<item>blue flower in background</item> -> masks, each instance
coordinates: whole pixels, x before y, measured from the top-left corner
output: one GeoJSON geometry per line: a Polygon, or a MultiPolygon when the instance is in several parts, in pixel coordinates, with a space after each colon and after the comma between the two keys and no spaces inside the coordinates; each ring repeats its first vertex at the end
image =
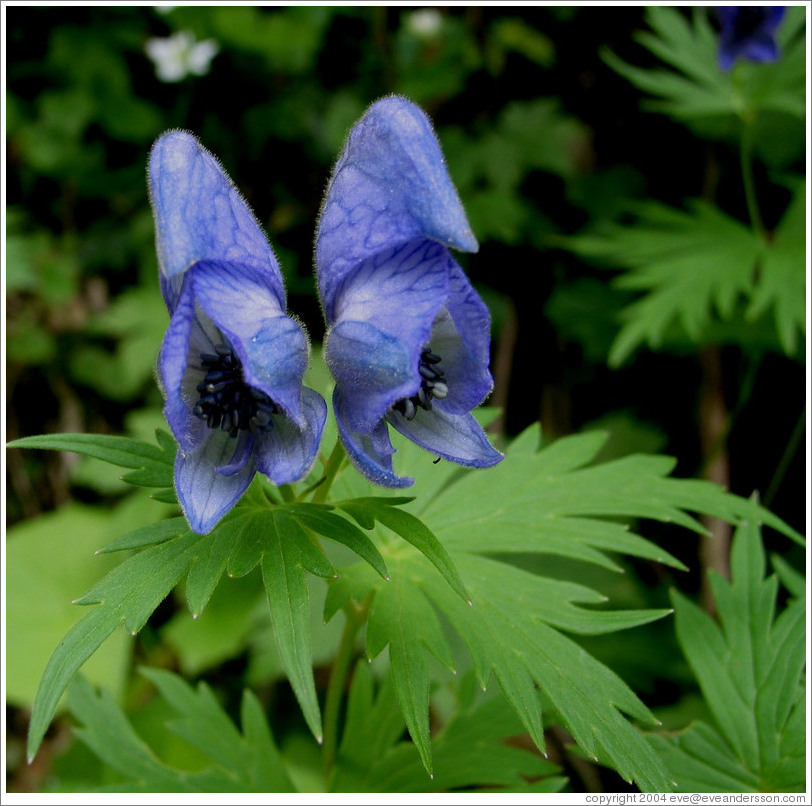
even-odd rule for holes
{"type": "Polygon", "coordinates": [[[755,62],[772,62],[779,58],[778,48],[774,38],[775,33],[783,19],[786,9],[782,6],[729,6],[716,8],[721,22],[721,29],[718,58],[720,68],[726,72],[730,70],[738,57],[755,62]]]}
{"type": "Polygon", "coordinates": [[[278,263],[254,216],[215,158],[192,135],[174,130],[156,141],[149,160],[149,182],[156,229],[156,242],[162,291],[170,313],[170,322],[159,356],[159,374],[165,398],[165,415],[179,446],[175,468],[175,482],[179,501],[194,532],[208,533],[243,494],[258,469],[277,485],[294,482],[307,474],[315,459],[326,416],[326,404],[319,394],[301,385],[310,349],[302,328],[285,313],[285,294],[278,263]]]}
{"type": "Polygon", "coordinates": [[[408,486],[414,480],[395,475],[387,423],[431,453],[460,464],[482,468],[497,464],[504,456],[493,448],[471,412],[490,392],[493,382],[489,369],[490,321],[488,310],[446,247],[475,252],[479,248],[446,168],[439,144],[425,113],[403,97],[388,97],[373,104],[352,131],[333,172],[322,209],[316,244],[319,289],[328,327],[324,357],[336,380],[333,402],[341,439],[354,465],[373,482],[390,487],[408,486]]]}

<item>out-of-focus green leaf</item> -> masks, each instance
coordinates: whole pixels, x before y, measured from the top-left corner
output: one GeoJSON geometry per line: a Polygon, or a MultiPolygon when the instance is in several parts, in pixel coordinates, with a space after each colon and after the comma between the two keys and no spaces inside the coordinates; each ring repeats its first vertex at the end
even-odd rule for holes
{"type": "Polygon", "coordinates": [[[656,348],[662,344],[670,325],[679,324],[693,342],[700,342],[715,315],[724,320],[732,317],[740,298],[750,298],[754,292],[755,267],[768,249],[748,228],[705,202],[694,201],[687,212],[654,203],[644,203],[633,206],[638,219],[631,225],[612,224],[600,235],[585,235],[561,240],[563,245],[585,258],[627,270],[613,282],[619,288],[645,292],[643,296],[620,314],[625,322],[608,355],[610,365],[619,366],[643,343],[656,348]]]}
{"type": "Polygon", "coordinates": [[[172,673],[156,669],[144,669],[143,673],[158,689],[162,697],[176,714],[176,718],[167,724],[168,729],[199,750],[211,763],[203,770],[190,772],[172,767],[160,760],[149,746],[137,734],[124,713],[105,690],[98,695],[82,677],[76,679],[69,693],[69,708],[80,724],[76,734],[103,761],[119,773],[122,782],[118,785],[104,787],[103,791],[158,792],[292,792],[294,788],[282,762],[258,700],[249,690],[244,693],[241,708],[242,734],[235,726],[217,702],[211,690],[202,682],[196,690],[172,673]]]}
{"type": "Polygon", "coordinates": [[[672,69],[646,69],[630,66],[608,51],[604,56],[609,65],[641,89],[658,99],[649,105],[654,110],[691,124],[703,137],[730,139],[739,137],[743,120],[748,125],[755,124],[759,151],[768,160],[774,150],[769,140],[770,134],[782,136],[781,127],[797,142],[793,150],[799,157],[803,136],[801,124],[805,117],[805,56],[804,13],[801,8],[791,8],[777,35],[782,56],[773,64],[739,61],[730,73],[723,73],[717,63],[718,37],[710,25],[707,8],[693,8],[690,23],[680,9],[657,5],[646,8],[646,19],[653,32],[640,33],[637,39],[672,69]],[[770,125],[771,118],[780,118],[784,127],[770,125]]]}
{"type": "Polygon", "coordinates": [[[806,182],[799,185],[790,204],[776,230],[763,259],[746,315],[749,321],[755,320],[767,310],[773,307],[773,315],[780,342],[787,355],[796,354],[799,331],[803,338],[806,333],[806,290],[807,278],[806,245],[807,232],[806,225],[806,182]]]}
{"type": "MultiPolygon", "coordinates": [[[[386,677],[375,692],[368,664],[358,663],[348,697],[347,716],[331,792],[372,791],[376,792],[477,791],[486,790],[490,792],[522,791],[528,780],[538,779],[543,791],[560,791],[567,780],[555,774],[561,772],[554,764],[527,750],[507,745],[504,740],[523,731],[521,724],[501,697],[490,695],[460,696],[454,713],[433,740],[434,774],[430,780],[413,744],[399,741],[403,729],[390,679],[386,677]]],[[[474,689],[473,675],[460,682],[467,689],[474,689]]]]}
{"type": "Polygon", "coordinates": [[[50,434],[25,437],[8,443],[6,447],[70,451],[97,458],[115,465],[134,469],[122,477],[124,481],[137,486],[156,487],[169,487],[173,486],[174,441],[158,432],[160,446],[121,436],[79,433],[73,434],[50,434]]]}

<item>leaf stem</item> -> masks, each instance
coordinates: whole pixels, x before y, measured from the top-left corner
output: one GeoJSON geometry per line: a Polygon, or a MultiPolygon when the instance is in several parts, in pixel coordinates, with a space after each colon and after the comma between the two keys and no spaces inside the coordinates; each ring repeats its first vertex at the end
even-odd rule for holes
{"type": "Polygon", "coordinates": [[[326,464],[326,470],[324,480],[317,488],[313,497],[312,501],[316,503],[324,503],[326,499],[334,480],[346,457],[346,453],[339,437],[337,438],[335,445],[329,458],[326,464]]]}
{"type": "Polygon", "coordinates": [[[767,238],[757,201],[753,171],[753,146],[754,130],[751,120],[744,118],[743,123],[743,128],[740,152],[741,168],[746,202],[751,225],[755,234],[762,242],[766,242],[767,238]]]}
{"type": "Polygon", "coordinates": [[[354,654],[357,635],[368,614],[372,597],[368,597],[361,603],[347,602],[343,609],[346,619],[338,650],[330,674],[325,702],[323,719],[324,737],[322,753],[325,784],[329,789],[329,780],[335,763],[338,744],[338,721],[340,704],[350,664],[354,654]]]}

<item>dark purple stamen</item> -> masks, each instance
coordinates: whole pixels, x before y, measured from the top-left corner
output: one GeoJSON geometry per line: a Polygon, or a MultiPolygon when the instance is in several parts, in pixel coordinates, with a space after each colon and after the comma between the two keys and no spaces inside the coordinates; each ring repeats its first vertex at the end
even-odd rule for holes
{"type": "Polygon", "coordinates": [[[421,377],[421,385],[416,394],[406,398],[401,398],[392,405],[392,410],[400,412],[409,421],[413,420],[419,408],[429,411],[432,407],[432,398],[442,399],[446,397],[448,393],[447,380],[443,371],[440,367],[441,357],[431,352],[430,346],[426,346],[422,350],[418,366],[418,371],[421,377]]]}
{"type": "Polygon", "coordinates": [[[220,343],[214,347],[217,354],[201,354],[201,364],[206,373],[203,379],[197,386],[200,397],[192,410],[196,416],[206,421],[209,428],[227,431],[230,437],[236,437],[240,430],[247,430],[253,433],[270,431],[273,427],[272,415],[280,414],[278,406],[263,392],[246,384],[243,377],[242,364],[231,348],[220,343]]]}

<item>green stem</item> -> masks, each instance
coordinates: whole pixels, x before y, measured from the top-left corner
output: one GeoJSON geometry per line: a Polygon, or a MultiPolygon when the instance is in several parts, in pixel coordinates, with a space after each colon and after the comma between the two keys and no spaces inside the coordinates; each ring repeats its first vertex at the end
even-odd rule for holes
{"type": "Polygon", "coordinates": [[[329,788],[330,777],[335,763],[338,743],[338,721],[340,705],[350,665],[354,654],[357,635],[367,616],[371,600],[369,597],[360,604],[348,602],[343,609],[346,619],[339,647],[330,674],[324,708],[324,717],[323,768],[325,783],[329,788]]]}
{"type": "Polygon", "coordinates": [[[806,421],[806,410],[802,411],[769,486],[761,502],[763,506],[769,507],[778,491],[791,462],[798,448],[800,442],[804,434],[806,421]]]}
{"type": "Polygon", "coordinates": [[[344,461],[346,454],[343,446],[339,438],[337,438],[335,445],[326,465],[326,470],[324,480],[318,487],[312,499],[316,503],[324,503],[335,478],[344,461]]]}
{"type": "Polygon", "coordinates": [[[757,237],[762,241],[766,241],[766,232],[761,217],[756,196],[753,169],[753,140],[754,132],[752,124],[749,120],[744,120],[740,153],[743,182],[746,202],[752,228],[757,237]]]}

